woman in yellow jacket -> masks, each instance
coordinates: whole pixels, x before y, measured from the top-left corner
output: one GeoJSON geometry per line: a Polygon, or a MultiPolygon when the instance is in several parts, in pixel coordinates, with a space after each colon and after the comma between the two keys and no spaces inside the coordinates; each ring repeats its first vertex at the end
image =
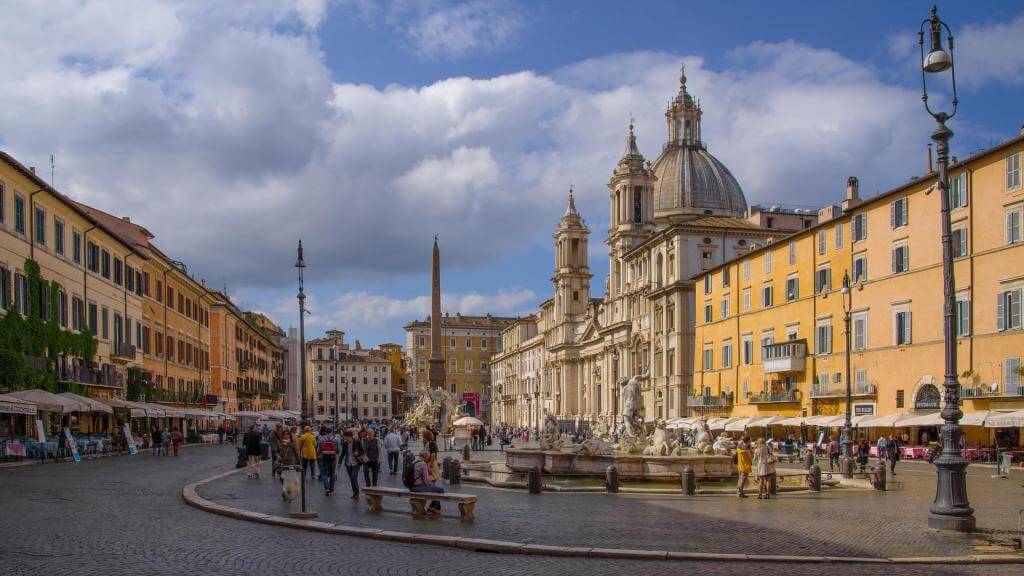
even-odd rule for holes
{"type": "Polygon", "coordinates": [[[302,434],[299,436],[298,445],[303,467],[302,474],[304,478],[308,467],[310,478],[316,478],[317,465],[316,465],[318,456],[317,449],[317,438],[312,432],[310,426],[305,426],[302,434]]]}
{"type": "Polygon", "coordinates": [[[744,491],[749,475],[752,471],[752,453],[750,449],[750,437],[745,434],[738,444],[736,453],[738,476],[737,493],[737,497],[742,498],[746,498],[744,491]]]}

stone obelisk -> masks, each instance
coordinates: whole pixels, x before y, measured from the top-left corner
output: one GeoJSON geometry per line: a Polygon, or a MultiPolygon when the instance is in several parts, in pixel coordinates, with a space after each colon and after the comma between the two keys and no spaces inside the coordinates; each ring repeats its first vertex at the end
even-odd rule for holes
{"type": "Polygon", "coordinates": [[[433,249],[432,272],[432,305],[430,326],[431,330],[431,354],[429,360],[429,384],[431,389],[443,389],[446,378],[445,369],[445,361],[441,350],[442,338],[441,294],[440,281],[440,255],[437,237],[435,234],[433,249]]]}

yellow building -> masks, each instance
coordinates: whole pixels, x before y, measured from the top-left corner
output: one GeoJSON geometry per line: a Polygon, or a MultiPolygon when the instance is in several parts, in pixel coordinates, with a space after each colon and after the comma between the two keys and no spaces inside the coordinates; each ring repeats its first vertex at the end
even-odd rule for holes
{"type": "MultiPolygon", "coordinates": [[[[0,302],[4,310],[14,310],[24,315],[29,313],[30,303],[39,294],[29,295],[32,262],[38,265],[40,280],[56,283],[57,297],[42,293],[40,313],[44,319],[56,319],[60,328],[74,332],[90,330],[98,340],[97,352],[93,360],[64,356],[55,359],[58,388],[79,390],[96,397],[122,397],[129,369],[142,367],[142,357],[137,353],[138,331],[142,317],[141,271],[148,257],[120,239],[115,231],[73,201],[56,190],[8,154],[0,152],[0,302]]],[[[29,358],[31,366],[46,369],[46,362],[40,358],[29,358]]]]}
{"type": "MultiPolygon", "coordinates": [[[[821,211],[819,224],[758,248],[696,276],[697,300],[691,414],[708,413],[735,416],[804,416],[844,414],[846,388],[843,275],[849,273],[853,285],[850,291],[853,407],[855,415],[925,414],[939,410],[944,367],[942,320],[943,304],[939,196],[931,192],[937,173],[931,172],[871,199],[860,200],[855,179],[851,178],[843,208],[831,206],[821,211]]],[[[1024,244],[1022,240],[1024,193],[1020,182],[1023,135],[954,163],[950,169],[959,366],[963,412],[1024,408],[1024,388],[1021,384],[1021,358],[1024,354],[1021,307],[1024,284],[1024,244]]],[[[968,443],[989,443],[989,431],[968,426],[968,443]]],[[[1020,444],[1020,430],[997,430],[1001,443],[1020,444]]],[[[934,432],[923,428],[912,432],[915,442],[934,432]]]]}
{"type": "Polygon", "coordinates": [[[248,314],[242,311],[222,292],[211,290],[209,311],[210,349],[210,365],[212,392],[222,409],[229,412],[240,410],[249,411],[282,410],[286,385],[285,380],[284,350],[279,340],[250,322],[248,314]]]}
{"type": "Polygon", "coordinates": [[[385,353],[388,360],[391,364],[391,369],[390,373],[391,381],[391,388],[392,414],[399,415],[403,414],[406,408],[403,398],[407,388],[407,369],[405,357],[401,345],[393,343],[385,343],[379,345],[379,349],[385,353]]]}

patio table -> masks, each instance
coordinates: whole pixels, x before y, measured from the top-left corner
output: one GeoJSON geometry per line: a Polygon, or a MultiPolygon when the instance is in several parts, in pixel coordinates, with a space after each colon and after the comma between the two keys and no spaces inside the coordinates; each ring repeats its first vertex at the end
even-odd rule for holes
{"type": "Polygon", "coordinates": [[[927,450],[924,446],[907,446],[902,448],[902,454],[903,458],[908,459],[920,459],[925,457],[927,450]]]}
{"type": "Polygon", "coordinates": [[[8,442],[4,444],[4,456],[23,457],[25,454],[26,448],[25,444],[18,442],[8,442]]]}

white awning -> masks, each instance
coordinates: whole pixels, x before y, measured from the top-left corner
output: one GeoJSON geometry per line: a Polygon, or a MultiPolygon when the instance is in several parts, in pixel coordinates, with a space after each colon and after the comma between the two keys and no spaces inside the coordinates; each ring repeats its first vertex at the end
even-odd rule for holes
{"type": "Polygon", "coordinates": [[[74,412],[89,412],[90,408],[88,404],[76,400],[53,394],[41,389],[15,391],[9,394],[9,395],[36,405],[42,411],[58,413],[64,414],[74,412]]]}
{"type": "Polygon", "coordinates": [[[1017,410],[1010,412],[1005,412],[994,415],[990,414],[984,423],[984,427],[989,428],[1003,428],[1024,427],[1024,410],[1017,410]]]}
{"type": "Polygon", "coordinates": [[[802,416],[793,417],[785,418],[776,424],[786,426],[800,426],[804,424],[807,418],[802,416]]]}
{"type": "Polygon", "coordinates": [[[829,426],[831,421],[837,417],[834,415],[820,415],[816,416],[808,417],[804,419],[804,424],[810,426],[817,426],[822,427],[829,426]]]}
{"type": "Polygon", "coordinates": [[[779,416],[768,416],[766,417],[754,418],[747,424],[747,428],[764,428],[777,425],[783,425],[781,424],[789,418],[779,416]]]}
{"type": "Polygon", "coordinates": [[[935,426],[942,425],[944,422],[939,412],[936,412],[928,414],[913,416],[900,421],[899,424],[901,427],[924,426],[935,426]]]}
{"type": "Polygon", "coordinates": [[[911,418],[907,413],[896,413],[887,415],[870,417],[865,419],[859,423],[859,428],[878,428],[903,427],[902,421],[911,418]]]}
{"type": "Polygon", "coordinates": [[[0,413],[31,415],[35,415],[38,409],[36,404],[8,395],[0,395],[0,413]]]}
{"type": "Polygon", "coordinates": [[[57,395],[83,403],[89,406],[90,412],[112,413],[113,409],[108,405],[98,400],[81,396],[79,395],[68,392],[64,392],[57,395]]]}
{"type": "Polygon", "coordinates": [[[755,420],[755,418],[749,417],[745,417],[732,420],[726,423],[724,429],[725,431],[734,432],[740,432],[744,431],[746,427],[751,421],[755,420]]]}
{"type": "Polygon", "coordinates": [[[721,430],[725,428],[728,422],[737,419],[735,418],[712,418],[707,421],[708,429],[711,430],[721,430]]]}

